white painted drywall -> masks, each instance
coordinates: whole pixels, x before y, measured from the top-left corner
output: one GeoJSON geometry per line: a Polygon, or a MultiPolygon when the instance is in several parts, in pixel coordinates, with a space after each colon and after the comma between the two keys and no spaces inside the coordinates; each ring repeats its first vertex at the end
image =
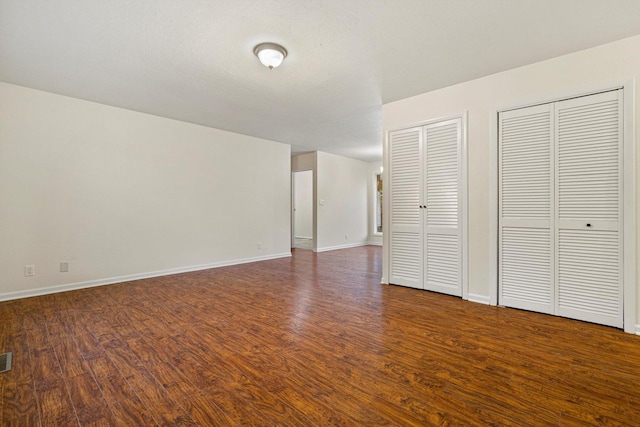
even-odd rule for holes
{"type": "Polygon", "coordinates": [[[211,264],[287,255],[290,251],[290,146],[283,144],[11,85],[0,83],[0,299],[12,294],[60,285],[211,264]],[[36,264],[36,277],[24,277],[25,264],[36,264]],[[59,262],[70,262],[69,273],[59,273],[59,262]]]}
{"type": "Polygon", "coordinates": [[[300,238],[313,239],[313,170],[293,172],[294,204],[294,232],[296,238],[300,238]]]}
{"type": "Polygon", "coordinates": [[[369,163],[349,158],[317,151],[317,201],[316,205],[317,213],[317,250],[320,251],[358,245],[366,244],[368,236],[368,187],[370,183],[369,163]]]}
{"type": "MultiPolygon", "coordinates": [[[[369,165],[369,173],[368,198],[368,207],[369,211],[368,218],[368,244],[382,245],[382,235],[374,234],[376,221],[375,216],[376,191],[375,184],[375,174],[381,172],[382,162],[371,162],[369,165]]],[[[384,186],[384,180],[383,182],[383,188],[384,186]]]]}
{"type": "MultiPolygon", "coordinates": [[[[640,78],[640,35],[612,43],[504,72],[384,105],[383,110],[383,126],[385,131],[430,119],[455,115],[468,110],[469,205],[469,293],[488,298],[490,283],[489,241],[490,159],[491,115],[498,109],[513,106],[519,106],[609,87],[630,80],[640,78]]],[[[637,106],[640,99],[637,92],[624,95],[633,96],[637,106]]],[[[385,250],[385,273],[389,254],[385,250]]],[[[633,236],[636,241],[636,253],[640,254],[637,238],[633,236]]],[[[636,165],[640,150],[636,150],[636,165]]],[[[634,116],[637,124],[638,116],[637,110],[634,116]]],[[[640,292],[635,293],[640,299],[640,292]]]]}

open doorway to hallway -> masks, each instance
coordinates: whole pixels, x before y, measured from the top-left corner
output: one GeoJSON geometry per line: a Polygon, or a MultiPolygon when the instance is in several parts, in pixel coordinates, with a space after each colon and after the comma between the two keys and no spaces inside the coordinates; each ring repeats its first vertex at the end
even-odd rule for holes
{"type": "Polygon", "coordinates": [[[313,250],[313,211],[314,207],[313,196],[313,170],[292,172],[292,204],[293,208],[292,221],[292,248],[313,250]]]}

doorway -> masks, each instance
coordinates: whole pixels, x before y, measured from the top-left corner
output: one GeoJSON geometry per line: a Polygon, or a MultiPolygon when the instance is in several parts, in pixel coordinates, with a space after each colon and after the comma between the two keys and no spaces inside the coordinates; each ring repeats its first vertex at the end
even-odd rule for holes
{"type": "Polygon", "coordinates": [[[293,205],[292,236],[292,248],[312,250],[314,246],[313,237],[313,211],[314,207],[313,196],[313,170],[292,172],[292,193],[293,205]]]}

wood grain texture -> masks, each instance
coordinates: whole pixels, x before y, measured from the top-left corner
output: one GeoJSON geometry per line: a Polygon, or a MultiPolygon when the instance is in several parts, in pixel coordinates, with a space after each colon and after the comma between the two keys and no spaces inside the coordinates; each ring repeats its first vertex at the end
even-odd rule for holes
{"type": "Polygon", "coordinates": [[[0,376],[0,425],[89,425],[112,426],[195,425],[207,426],[266,425],[312,426],[411,425],[490,425],[511,426],[640,425],[640,338],[612,328],[529,312],[470,303],[453,297],[401,287],[380,285],[381,255],[380,247],[362,247],[318,254],[298,249],[292,258],[221,268],[0,303],[0,349],[14,352],[14,369],[0,376]]]}

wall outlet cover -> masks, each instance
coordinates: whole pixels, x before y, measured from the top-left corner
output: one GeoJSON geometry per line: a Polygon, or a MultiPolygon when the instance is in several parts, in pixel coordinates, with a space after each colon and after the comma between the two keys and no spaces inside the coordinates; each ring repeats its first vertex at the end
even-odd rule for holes
{"type": "Polygon", "coordinates": [[[26,277],[35,276],[35,265],[25,265],[25,275],[26,277]]]}

